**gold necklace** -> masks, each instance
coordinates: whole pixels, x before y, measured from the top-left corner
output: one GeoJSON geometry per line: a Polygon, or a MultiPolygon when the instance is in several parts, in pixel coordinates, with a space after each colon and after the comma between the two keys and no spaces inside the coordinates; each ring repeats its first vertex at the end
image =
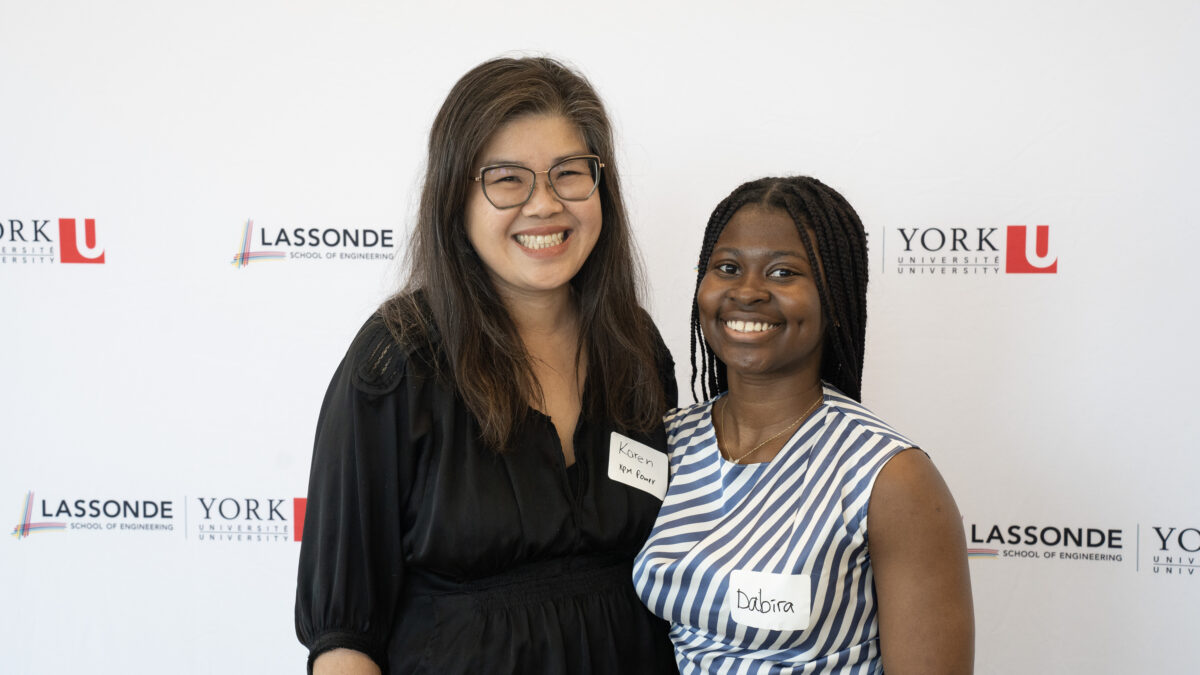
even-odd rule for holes
{"type": "MultiPolygon", "coordinates": [[[[786,427],[745,453],[736,458],[730,460],[733,464],[738,464],[759,449],[782,435],[796,426],[816,409],[823,401],[823,391],[822,395],[799,417],[786,427]]],[[[723,402],[721,415],[722,423],[722,427],[728,429],[726,422],[727,418],[728,394],[726,398],[723,402]]],[[[718,435],[718,444],[720,444],[720,440],[718,435]]]]}

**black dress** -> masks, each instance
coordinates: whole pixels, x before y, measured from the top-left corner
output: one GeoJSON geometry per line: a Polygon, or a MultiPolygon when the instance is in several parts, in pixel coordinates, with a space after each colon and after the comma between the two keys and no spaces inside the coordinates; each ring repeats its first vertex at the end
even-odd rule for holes
{"type": "MultiPolygon", "coordinates": [[[[499,455],[480,443],[477,423],[455,391],[433,375],[430,350],[397,344],[378,315],[364,325],[332,379],[318,422],[300,559],[295,617],[298,637],[310,650],[309,663],[322,652],[342,646],[368,654],[386,673],[676,673],[667,624],[648,612],[635,595],[631,580],[632,560],[652,528],[660,503],[657,497],[607,478],[609,441],[614,426],[581,413],[574,439],[576,464],[569,472],[551,419],[536,412],[514,451],[499,455]]],[[[660,371],[671,407],[677,397],[670,354],[661,346],[660,371]]],[[[650,435],[624,434],[665,454],[666,440],[661,426],[650,435]]]]}

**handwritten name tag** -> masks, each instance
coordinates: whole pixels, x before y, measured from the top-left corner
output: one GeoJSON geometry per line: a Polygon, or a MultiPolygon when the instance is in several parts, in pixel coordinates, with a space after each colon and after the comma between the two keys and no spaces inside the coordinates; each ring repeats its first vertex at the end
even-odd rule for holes
{"type": "Polygon", "coordinates": [[[729,605],[731,618],[736,622],[743,625],[771,630],[805,630],[810,622],[811,584],[809,575],[772,573],[735,570],[731,575],[726,601],[729,605]]]}
{"type": "Polygon", "coordinates": [[[662,500],[666,496],[668,479],[668,457],[663,453],[613,431],[610,438],[610,454],[608,466],[608,477],[613,480],[644,491],[662,500]]]}

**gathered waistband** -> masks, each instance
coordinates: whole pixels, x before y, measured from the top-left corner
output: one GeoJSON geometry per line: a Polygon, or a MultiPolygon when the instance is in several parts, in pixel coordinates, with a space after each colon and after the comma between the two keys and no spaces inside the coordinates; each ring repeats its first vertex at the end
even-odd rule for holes
{"type": "Polygon", "coordinates": [[[404,593],[409,596],[436,596],[441,600],[457,596],[485,609],[495,606],[510,607],[514,604],[534,604],[565,597],[594,594],[611,589],[632,592],[632,559],[605,554],[575,556],[528,563],[499,574],[467,581],[457,581],[419,570],[409,569],[406,575],[404,593]]]}

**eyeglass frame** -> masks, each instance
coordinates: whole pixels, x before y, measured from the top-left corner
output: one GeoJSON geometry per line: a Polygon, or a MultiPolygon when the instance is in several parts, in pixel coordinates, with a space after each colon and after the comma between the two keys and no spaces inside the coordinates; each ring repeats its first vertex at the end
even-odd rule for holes
{"type": "Polygon", "coordinates": [[[556,198],[563,201],[580,202],[590,199],[598,187],[600,182],[602,170],[607,165],[601,161],[601,156],[593,154],[584,154],[565,157],[555,163],[547,169],[542,171],[534,171],[523,165],[511,163],[503,163],[484,166],[479,169],[477,176],[468,177],[471,181],[479,183],[485,197],[492,206],[499,210],[505,210],[522,206],[530,200],[536,188],[538,174],[546,174],[546,181],[556,198]],[[482,182],[482,174],[490,169],[512,167],[530,171],[534,176],[528,193],[524,199],[513,205],[502,207],[495,205],[482,182]],[[549,175],[549,171],[566,162],[578,159],[591,159],[596,161],[597,166],[594,184],[586,196],[574,199],[563,197],[558,191],[549,175]]]}

